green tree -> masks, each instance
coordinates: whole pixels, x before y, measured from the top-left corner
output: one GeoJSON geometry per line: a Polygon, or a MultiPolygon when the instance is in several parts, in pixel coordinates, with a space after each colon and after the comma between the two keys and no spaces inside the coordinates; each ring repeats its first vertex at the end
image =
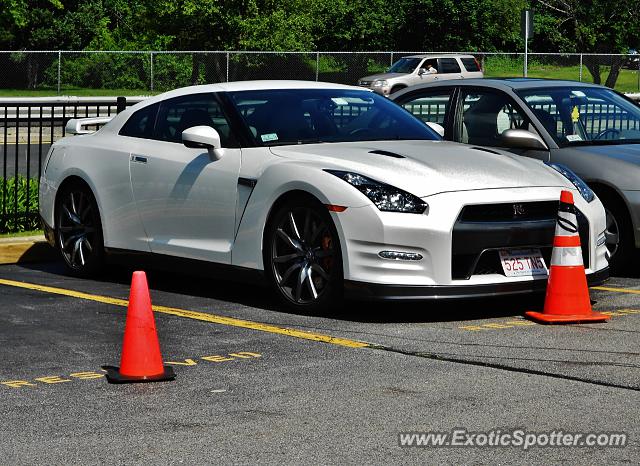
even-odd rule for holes
{"type": "MultiPolygon", "coordinates": [[[[597,0],[593,1],[573,0],[537,0],[537,8],[545,17],[545,30],[556,30],[562,38],[559,42],[565,50],[602,54],[628,53],[629,48],[640,48],[640,11],[637,0],[597,0]]],[[[597,85],[602,82],[601,74],[603,65],[609,65],[609,73],[605,82],[606,86],[613,88],[625,61],[625,57],[589,57],[585,64],[597,85]]]]}

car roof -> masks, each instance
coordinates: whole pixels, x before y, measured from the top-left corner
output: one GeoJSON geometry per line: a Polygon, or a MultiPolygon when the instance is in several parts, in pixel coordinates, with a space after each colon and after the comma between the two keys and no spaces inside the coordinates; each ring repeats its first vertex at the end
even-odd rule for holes
{"type": "Polygon", "coordinates": [[[589,83],[567,80],[548,79],[540,78],[507,77],[505,78],[475,78],[460,80],[448,80],[412,86],[400,92],[404,94],[416,89],[436,87],[465,86],[481,86],[505,90],[538,89],[542,88],[561,87],[571,86],[572,87],[597,87],[604,88],[604,86],[589,83]]]}
{"type": "Polygon", "coordinates": [[[187,95],[203,93],[261,90],[309,89],[336,89],[355,90],[367,92],[373,92],[362,87],[323,82],[296,80],[254,80],[252,81],[239,81],[200,85],[183,87],[153,96],[123,110],[117,117],[118,124],[113,126],[114,130],[118,130],[131,114],[142,108],[167,99],[187,95]]]}
{"type": "Polygon", "coordinates": [[[341,89],[367,91],[361,87],[325,82],[295,80],[255,80],[251,81],[240,81],[190,86],[175,89],[155,96],[144,101],[145,105],[170,98],[197,93],[247,91],[252,90],[273,90],[296,89],[341,89]]]}

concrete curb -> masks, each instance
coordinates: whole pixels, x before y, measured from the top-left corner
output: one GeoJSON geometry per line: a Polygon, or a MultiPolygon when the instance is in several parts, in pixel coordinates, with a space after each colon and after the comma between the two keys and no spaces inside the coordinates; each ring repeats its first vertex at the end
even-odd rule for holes
{"type": "Polygon", "coordinates": [[[56,260],[59,258],[56,250],[52,248],[42,235],[36,236],[0,238],[0,264],[13,264],[33,262],[42,262],[56,260]]]}

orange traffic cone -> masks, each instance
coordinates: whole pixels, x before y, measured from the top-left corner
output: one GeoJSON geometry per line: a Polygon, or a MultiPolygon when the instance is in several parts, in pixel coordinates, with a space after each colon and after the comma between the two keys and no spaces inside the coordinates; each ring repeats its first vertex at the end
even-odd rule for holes
{"type": "Polygon", "coordinates": [[[107,372],[106,378],[110,383],[150,382],[170,380],[174,379],[175,375],[171,367],[163,365],[155,324],[145,272],[136,270],[133,275],[126,321],[120,367],[102,366],[107,372]]]}
{"type": "Polygon", "coordinates": [[[606,321],[610,316],[592,311],[583,262],[575,208],[572,193],[568,191],[562,191],[560,201],[545,301],[543,313],[528,311],[524,314],[536,322],[543,323],[564,323],[597,322],[606,321]]]}

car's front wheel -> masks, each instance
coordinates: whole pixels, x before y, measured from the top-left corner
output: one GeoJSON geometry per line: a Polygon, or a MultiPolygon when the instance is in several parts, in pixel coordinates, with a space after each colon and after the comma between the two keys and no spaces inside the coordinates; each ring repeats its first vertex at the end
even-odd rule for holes
{"type": "Polygon", "coordinates": [[[65,263],[70,272],[78,276],[89,276],[96,273],[103,263],[104,254],[102,228],[97,204],[91,190],[81,182],[73,182],[62,187],[57,200],[55,233],[57,245],[65,263]]]}
{"type": "Polygon", "coordinates": [[[315,200],[305,198],[287,202],[275,212],[268,224],[265,239],[265,269],[274,290],[282,302],[292,309],[302,313],[311,313],[326,310],[339,302],[342,292],[343,279],[341,249],[337,232],[327,208],[315,200]]]}
{"type": "Polygon", "coordinates": [[[612,273],[622,273],[626,271],[631,264],[634,245],[633,229],[631,225],[631,220],[622,200],[605,192],[598,192],[596,193],[604,205],[606,217],[605,242],[610,258],[609,263],[612,273]]]}

